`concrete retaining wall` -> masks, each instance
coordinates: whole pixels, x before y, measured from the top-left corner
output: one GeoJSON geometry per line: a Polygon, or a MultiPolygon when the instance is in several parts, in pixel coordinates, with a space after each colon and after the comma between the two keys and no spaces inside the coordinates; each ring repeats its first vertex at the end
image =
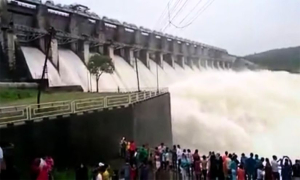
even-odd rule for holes
{"type": "Polygon", "coordinates": [[[166,94],[123,108],[92,113],[79,116],[75,115],[67,118],[59,118],[55,120],[49,120],[36,123],[30,123],[20,126],[11,127],[0,129],[0,142],[12,142],[15,146],[14,151],[15,159],[18,165],[28,168],[34,157],[43,156],[47,154],[53,156],[56,162],[56,166],[64,167],[67,166],[72,167],[80,162],[91,164],[101,161],[107,161],[116,157],[118,153],[119,140],[124,136],[130,139],[135,139],[139,145],[147,142],[152,146],[164,142],[170,146],[172,143],[172,134],[170,106],[170,94],[166,94]]]}

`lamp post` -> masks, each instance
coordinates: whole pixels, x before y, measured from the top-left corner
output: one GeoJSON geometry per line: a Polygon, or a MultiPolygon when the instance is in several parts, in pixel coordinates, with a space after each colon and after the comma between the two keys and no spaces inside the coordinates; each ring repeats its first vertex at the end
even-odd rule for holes
{"type": "Polygon", "coordinates": [[[38,90],[37,99],[38,109],[40,106],[40,99],[41,93],[43,86],[43,79],[44,79],[47,67],[47,61],[49,56],[49,52],[51,47],[51,43],[52,39],[55,34],[55,29],[52,27],[51,27],[48,34],[48,40],[46,48],[46,53],[43,69],[41,78],[38,83],[38,90]]]}
{"type": "Polygon", "coordinates": [[[140,88],[139,75],[138,68],[137,57],[138,51],[135,51],[135,62],[136,68],[137,82],[138,92],[140,92],[140,88]]]}
{"type": "Polygon", "coordinates": [[[159,57],[157,53],[156,56],[156,69],[157,83],[157,94],[159,91],[159,77],[158,74],[159,76],[158,69],[159,57]]]}

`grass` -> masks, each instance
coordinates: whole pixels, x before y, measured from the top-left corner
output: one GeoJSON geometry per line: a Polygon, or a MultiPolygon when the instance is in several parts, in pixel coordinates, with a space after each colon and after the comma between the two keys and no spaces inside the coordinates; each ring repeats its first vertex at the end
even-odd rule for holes
{"type": "MultiPolygon", "coordinates": [[[[5,88],[1,88],[0,91],[0,107],[7,106],[13,106],[31,104],[35,104],[37,100],[37,90],[31,89],[25,89],[5,88]]],[[[94,93],[74,92],[42,92],[41,97],[41,103],[47,102],[62,101],[66,101],[70,100],[90,98],[97,97],[110,94],[111,93],[94,93]]]]}
{"type": "Polygon", "coordinates": [[[64,171],[54,171],[53,175],[54,179],[59,180],[74,180],[75,178],[75,174],[74,170],[66,170],[64,171]]]}

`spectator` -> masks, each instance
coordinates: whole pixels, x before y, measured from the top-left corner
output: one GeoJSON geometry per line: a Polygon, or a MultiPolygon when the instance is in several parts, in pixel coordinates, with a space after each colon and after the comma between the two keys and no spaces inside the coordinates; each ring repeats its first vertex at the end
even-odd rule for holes
{"type": "Polygon", "coordinates": [[[254,175],[256,174],[255,172],[255,168],[256,162],[253,158],[253,153],[250,153],[250,157],[246,160],[246,172],[249,180],[250,179],[254,179],[254,175]]]}
{"type": "Polygon", "coordinates": [[[204,180],[206,180],[208,167],[208,163],[207,159],[205,155],[203,155],[202,158],[201,165],[202,173],[204,180]]]}
{"type": "Polygon", "coordinates": [[[257,180],[263,180],[264,176],[263,168],[265,168],[261,165],[262,166],[258,167],[257,172],[257,180]]]}
{"type": "Polygon", "coordinates": [[[246,178],[245,171],[242,164],[244,163],[242,163],[239,167],[237,173],[237,179],[240,180],[245,180],[246,179],[245,176],[246,178]]]}
{"type": "Polygon", "coordinates": [[[149,167],[147,163],[148,162],[143,162],[140,167],[140,180],[148,180],[149,172],[149,167]]]}
{"type": "Polygon", "coordinates": [[[126,162],[122,169],[122,172],[124,173],[122,173],[124,177],[125,180],[130,180],[130,176],[131,168],[130,164],[128,160],[126,160],[126,162]]]}
{"type": "Polygon", "coordinates": [[[134,163],[131,167],[130,174],[130,180],[136,180],[137,178],[137,169],[134,163]]]}
{"type": "Polygon", "coordinates": [[[280,180],[279,171],[279,165],[277,160],[277,156],[273,155],[273,160],[271,161],[272,171],[273,176],[273,180],[280,180]]]}
{"type": "Polygon", "coordinates": [[[177,149],[176,145],[173,146],[172,155],[172,166],[175,171],[177,168],[177,149]]]}
{"type": "Polygon", "coordinates": [[[291,180],[292,178],[292,163],[290,159],[288,158],[290,157],[285,156],[281,159],[280,163],[281,167],[281,172],[282,180],[291,180]],[[284,160],[284,164],[283,162],[284,160]]]}
{"type": "Polygon", "coordinates": [[[80,164],[80,165],[77,169],[76,167],[75,177],[76,175],[76,180],[88,180],[88,170],[86,166],[83,165],[85,164],[80,164]]]}
{"type": "Polygon", "coordinates": [[[268,158],[266,158],[265,173],[265,177],[264,175],[265,178],[263,179],[268,180],[272,180],[272,167],[270,162],[268,158]]]}
{"type": "Polygon", "coordinates": [[[3,151],[0,145],[0,173],[1,175],[1,171],[3,167],[2,165],[4,162],[4,158],[3,151]]]}
{"type": "Polygon", "coordinates": [[[299,160],[295,160],[295,164],[292,166],[293,174],[293,179],[296,180],[300,180],[300,161],[299,160]]]}
{"type": "Polygon", "coordinates": [[[182,180],[188,180],[188,176],[187,172],[188,174],[189,163],[187,158],[185,154],[183,154],[182,157],[180,166],[180,170],[182,175],[182,180]]]}

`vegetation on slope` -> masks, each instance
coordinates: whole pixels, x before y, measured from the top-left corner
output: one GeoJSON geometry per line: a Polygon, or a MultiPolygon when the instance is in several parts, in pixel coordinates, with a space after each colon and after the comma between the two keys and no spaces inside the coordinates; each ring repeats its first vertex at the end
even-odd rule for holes
{"type": "MultiPolygon", "coordinates": [[[[29,104],[36,104],[37,90],[33,89],[26,89],[6,88],[0,88],[0,106],[11,106],[29,104]]],[[[80,99],[97,97],[109,94],[111,93],[94,93],[74,92],[42,92],[41,99],[41,103],[45,102],[64,101],[80,99]]]]}
{"type": "Polygon", "coordinates": [[[294,47],[279,49],[272,50],[260,53],[245,56],[245,59],[260,65],[267,68],[267,69],[274,70],[282,70],[291,72],[295,73],[299,73],[300,71],[300,46],[298,47],[294,47]]]}

